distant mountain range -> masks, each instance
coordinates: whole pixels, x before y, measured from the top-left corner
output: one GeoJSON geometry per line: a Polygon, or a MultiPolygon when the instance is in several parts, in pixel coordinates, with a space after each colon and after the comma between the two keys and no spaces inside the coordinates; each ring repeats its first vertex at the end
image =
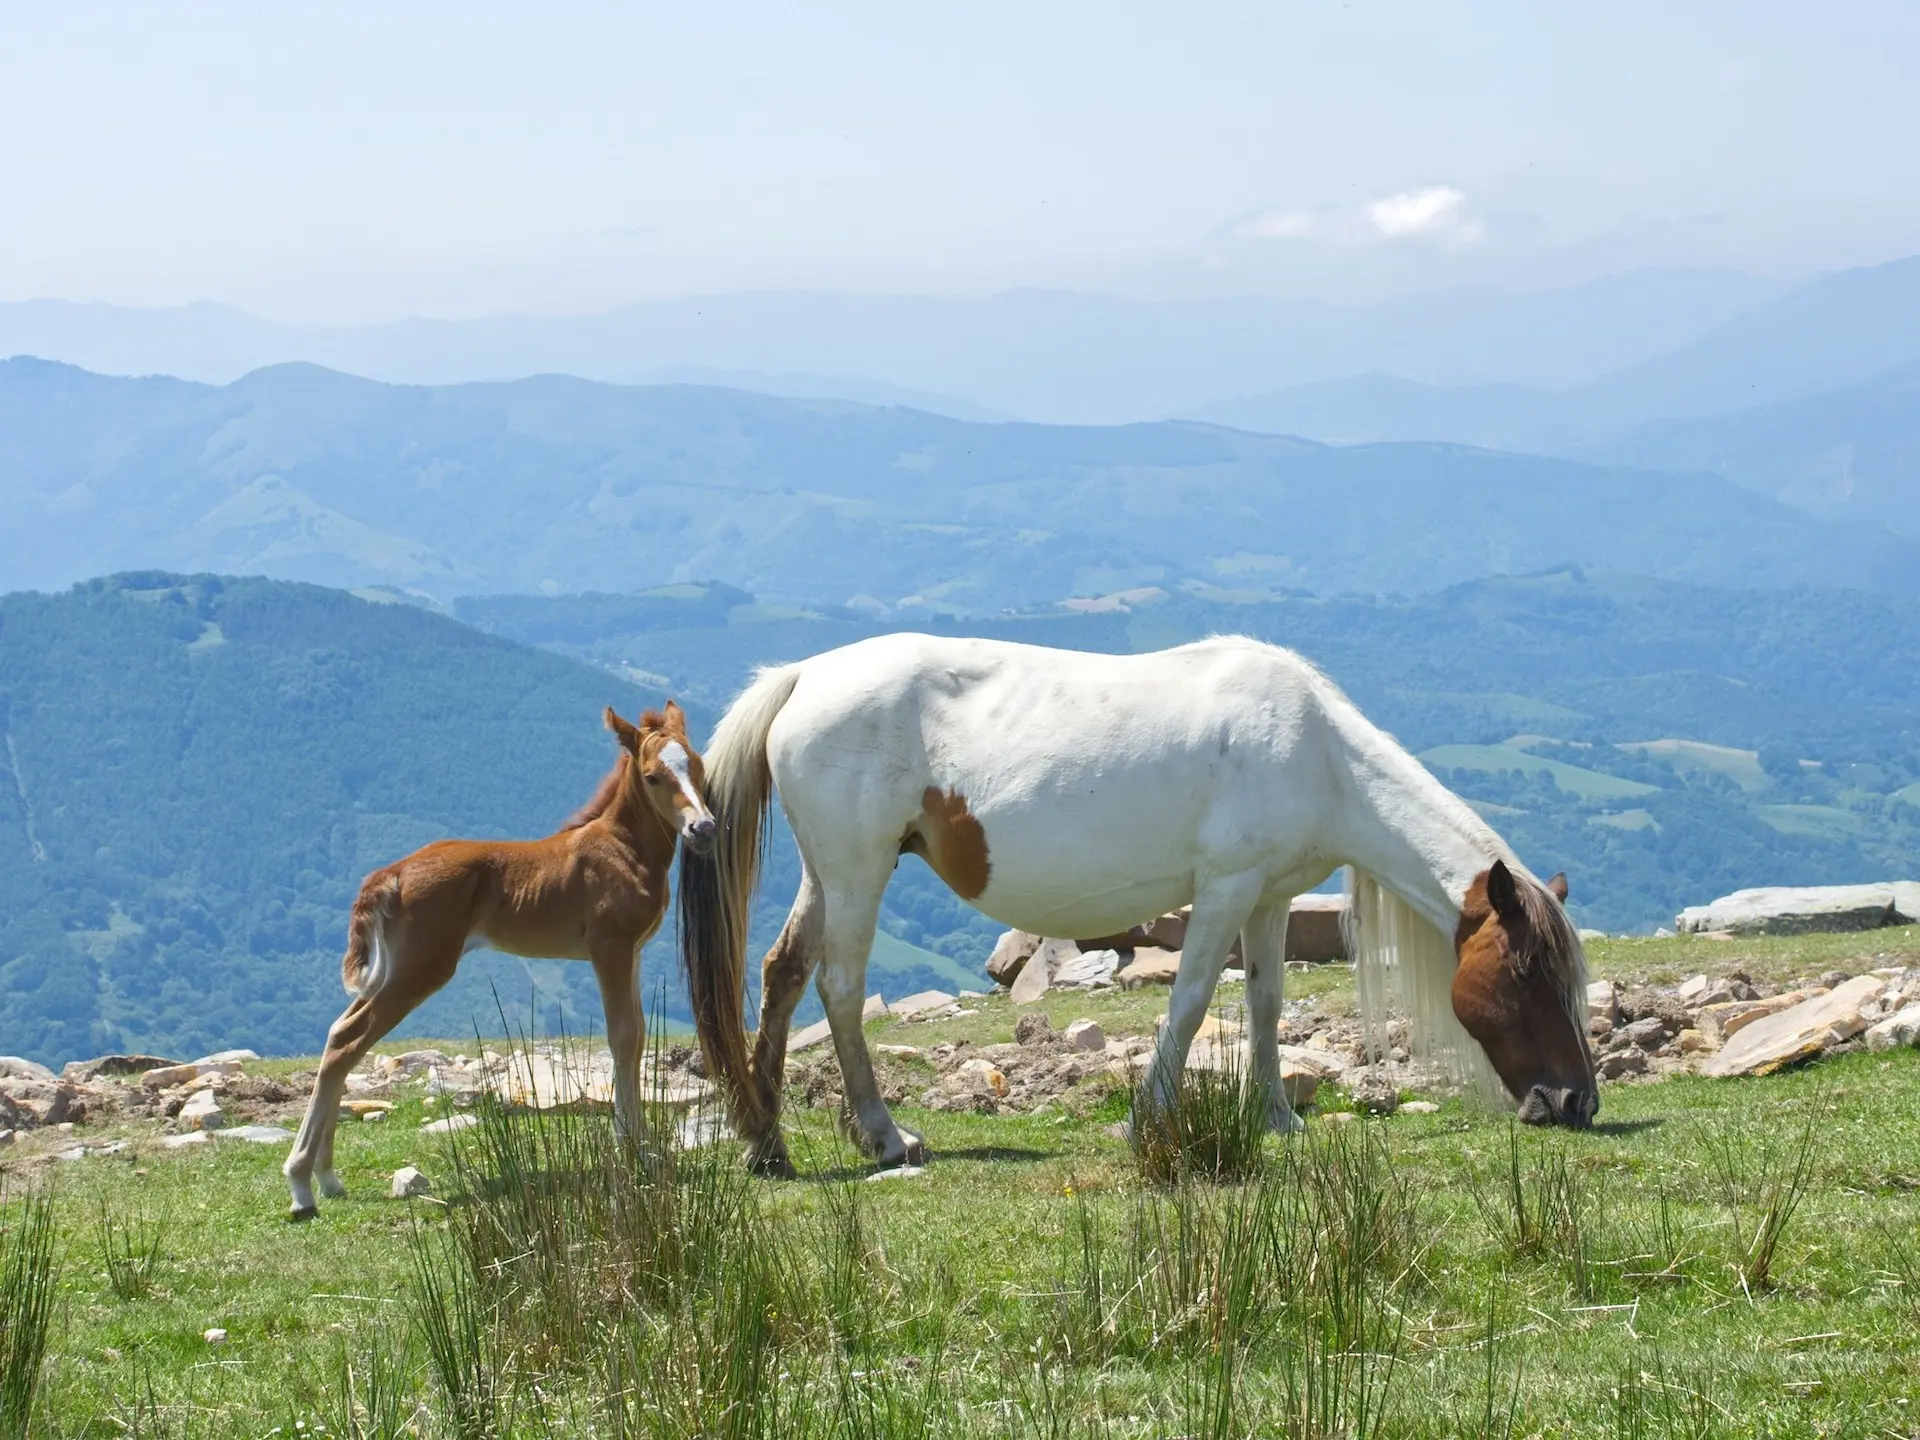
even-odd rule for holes
{"type": "Polygon", "coordinates": [[[306,365],[275,366],[220,388],[165,378],[109,378],[40,360],[0,361],[0,586],[57,587],[92,574],[143,567],[253,573],[346,586],[383,583],[433,594],[637,589],[671,580],[722,579],[770,600],[982,613],[1135,587],[1261,593],[1282,589],[1418,593],[1482,576],[1569,562],[1725,586],[1843,586],[1920,595],[1920,544],[1864,522],[1819,518],[1710,473],[1665,474],[1430,443],[1336,447],[1179,421],[1099,428],[965,422],[917,411],[694,387],[616,387],[557,377],[443,387],[383,385],[306,365]]]}
{"type": "Polygon", "coordinates": [[[299,360],[390,382],[443,384],[561,373],[619,384],[706,383],[801,397],[905,404],[966,419],[1013,417],[1060,423],[1121,423],[1187,413],[1225,396],[1379,370],[1446,385],[1515,380],[1554,386],[1575,384],[1671,350],[1789,289],[1780,282],[1722,270],[1641,270],[1551,291],[1464,289],[1357,304],[1251,298],[1156,303],[1081,292],[1014,291],[977,299],[767,292],[646,302],[597,316],[414,320],[351,326],[287,325],[211,304],[148,310],[47,300],[0,305],[0,355],[31,354],[117,375],[161,374],[222,384],[269,365],[299,360]]]}

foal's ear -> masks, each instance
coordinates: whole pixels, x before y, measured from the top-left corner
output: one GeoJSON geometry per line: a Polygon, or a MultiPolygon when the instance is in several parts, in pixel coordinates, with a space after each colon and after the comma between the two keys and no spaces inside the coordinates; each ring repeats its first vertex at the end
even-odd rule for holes
{"type": "Polygon", "coordinates": [[[668,729],[684,734],[686,730],[685,715],[675,700],[669,698],[665,703],[664,713],[668,729]]]}
{"type": "Polygon", "coordinates": [[[632,725],[616,713],[610,706],[604,710],[604,721],[607,729],[614,733],[623,747],[637,754],[641,739],[639,731],[632,725]]]}
{"type": "Polygon", "coordinates": [[[1566,872],[1559,872],[1546,882],[1546,889],[1560,902],[1564,904],[1568,898],[1569,890],[1566,872]]]}
{"type": "Polygon", "coordinates": [[[1513,915],[1518,909],[1517,881],[1502,860],[1496,860],[1487,873],[1486,892],[1488,902],[1494,913],[1504,918],[1513,915]]]}

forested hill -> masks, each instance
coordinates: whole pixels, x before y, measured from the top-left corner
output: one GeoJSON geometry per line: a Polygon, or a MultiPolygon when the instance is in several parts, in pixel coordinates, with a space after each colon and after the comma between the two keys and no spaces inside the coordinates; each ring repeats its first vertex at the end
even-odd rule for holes
{"type": "MultiPolygon", "coordinates": [[[[0,597],[0,1051],[55,1061],[126,1047],[191,1057],[229,1044],[290,1053],[315,1052],[343,1002],[338,968],[346,907],[363,872],[437,836],[550,832],[587,797],[616,754],[599,716],[606,703],[630,714],[658,698],[603,671],[411,607],[371,603],[342,592],[269,581],[125,574],[59,594],[0,597]]],[[[477,955],[423,1019],[442,1033],[467,1033],[495,983],[511,1012],[528,1015],[530,970],[477,955]]],[[[544,1010],[580,1010],[578,980],[554,967],[540,975],[544,1010]]]]}

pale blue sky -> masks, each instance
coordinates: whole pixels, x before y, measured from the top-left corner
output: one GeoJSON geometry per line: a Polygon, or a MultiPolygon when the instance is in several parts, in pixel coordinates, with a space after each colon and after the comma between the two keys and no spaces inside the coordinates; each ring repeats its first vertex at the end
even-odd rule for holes
{"type": "Polygon", "coordinates": [[[1533,286],[1650,264],[1720,264],[1787,276],[1920,251],[1920,192],[1912,150],[1920,123],[1920,5],[1900,3],[1460,3],[1448,0],[1129,5],[1118,3],[501,5],[405,3],[0,6],[0,300],[52,296],[149,304],[213,298],[290,319],[602,309],[638,297],[784,287],[974,294],[1021,284],[1171,295],[1225,291],[1364,293],[1478,281],[1533,286]]]}

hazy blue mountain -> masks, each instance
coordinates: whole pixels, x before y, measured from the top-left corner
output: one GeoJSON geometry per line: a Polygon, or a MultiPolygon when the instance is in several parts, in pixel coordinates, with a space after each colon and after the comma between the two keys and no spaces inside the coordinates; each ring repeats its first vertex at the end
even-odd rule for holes
{"type": "Polygon", "coordinates": [[[705,387],[614,387],[559,377],[435,388],[379,384],[304,365],[274,366],[223,387],[102,377],[41,361],[0,362],[1,585],[53,587],[108,570],[149,567],[253,573],[345,586],[385,583],[434,594],[636,589],[673,580],[720,579],[775,601],[857,602],[979,613],[1144,585],[1413,592],[1568,561],[1708,583],[1748,586],[1843,585],[1898,594],[1920,593],[1920,546],[1870,526],[1815,518],[1711,474],[1665,475],[1428,443],[1338,448],[1187,423],[1094,427],[973,424],[911,410],[779,398],[705,387]]]}
{"type": "Polygon", "coordinates": [[[971,419],[1000,414],[1055,421],[1115,423],[1184,413],[1219,397],[1376,369],[1447,383],[1512,380],[1569,385],[1670,349],[1784,291],[1777,281],[1719,270],[1641,270],[1561,289],[1523,292],[1461,289],[1360,304],[1252,298],[1162,302],[1026,289],[974,299],[775,292],[721,295],[636,304],[599,316],[416,320],[346,327],[280,324],[211,304],[150,311],[45,300],[0,306],[0,355],[33,354],[115,374],[163,373],[220,384],[267,365],[300,360],[382,380],[437,384],[561,373],[630,385],[694,379],[783,394],[895,403],[971,419]]]}
{"type": "Polygon", "coordinates": [[[1874,522],[1913,539],[1920,539],[1920,362],[1843,389],[1706,418],[1655,421],[1597,449],[1597,456],[1611,462],[1678,470],[1709,470],[1815,514],[1874,522]]]}
{"type": "Polygon", "coordinates": [[[1214,423],[1339,443],[1425,439],[1547,453],[1577,453],[1602,445],[1606,454],[1667,467],[1659,447],[1613,446],[1624,434],[1658,419],[1717,415],[1853,386],[1889,370],[1920,362],[1920,256],[1825,276],[1707,330],[1681,346],[1577,384],[1552,389],[1534,376],[1529,384],[1437,384],[1407,367],[1249,394],[1182,412],[1214,423]]]}

